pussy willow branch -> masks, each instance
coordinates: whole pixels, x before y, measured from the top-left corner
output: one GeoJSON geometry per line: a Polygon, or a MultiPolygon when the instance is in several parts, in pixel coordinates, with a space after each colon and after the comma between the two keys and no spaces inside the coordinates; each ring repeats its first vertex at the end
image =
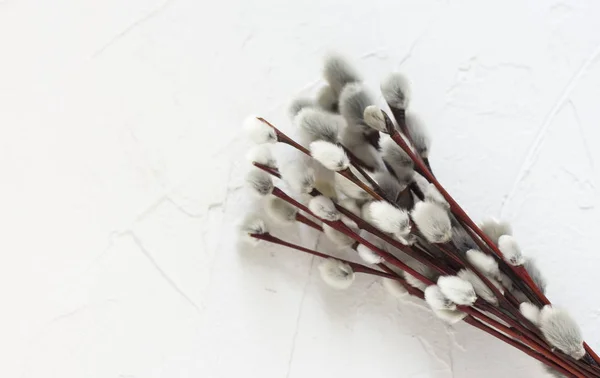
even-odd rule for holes
{"type": "MultiPolygon", "coordinates": [[[[477,308],[489,312],[509,325],[514,332],[521,337],[529,338],[534,343],[545,350],[549,353],[557,354],[553,347],[552,347],[545,342],[539,332],[534,333],[519,323],[514,321],[514,320],[503,313],[497,308],[490,305],[486,302],[481,301],[478,299],[478,306],[474,306],[477,308]]],[[[600,373],[592,367],[584,364],[582,361],[573,359],[573,358],[563,353],[558,353],[559,357],[567,364],[576,369],[584,370],[593,376],[600,377],[600,373]]]]}
{"type": "MultiPolygon", "coordinates": [[[[421,254],[395,240],[368,223],[363,219],[344,208],[336,204],[336,208],[343,214],[352,220],[356,222],[360,229],[364,229],[392,245],[403,252],[435,270],[439,273],[444,274],[449,274],[448,269],[436,263],[429,255],[421,254]]],[[[504,297],[502,293],[483,275],[467,261],[461,257],[459,253],[452,253],[448,251],[440,245],[435,245],[443,251],[446,256],[450,258],[461,266],[466,267],[473,271],[493,292],[500,302],[501,300],[504,305],[513,316],[520,320],[533,329],[536,329],[534,325],[520,313],[518,309],[504,297]]],[[[257,167],[262,168],[262,165],[255,164],[257,167]]],[[[275,170],[271,168],[268,172],[275,170]]]]}
{"type": "MultiPolygon", "coordinates": [[[[577,367],[565,363],[549,352],[544,350],[540,351],[536,348],[536,345],[522,335],[510,328],[490,318],[483,313],[467,306],[459,306],[459,309],[470,315],[464,319],[466,323],[476,327],[485,332],[519,349],[546,364],[556,369],[569,376],[580,377],[585,377],[577,367]],[[514,338],[512,339],[508,338],[492,328],[484,324],[486,323],[514,338]],[[571,369],[576,370],[578,374],[571,373],[571,369]],[[472,318],[476,319],[477,324],[473,324],[472,318]],[[518,340],[522,343],[517,343],[514,339],[518,340]],[[536,354],[531,349],[536,350],[536,354]],[[529,346],[530,350],[524,345],[529,346]]],[[[398,281],[403,285],[408,286],[404,280],[396,275],[383,272],[343,259],[335,257],[288,242],[274,236],[268,233],[263,234],[251,234],[250,236],[260,240],[294,249],[310,255],[316,256],[324,259],[333,258],[347,264],[352,268],[354,272],[377,276],[398,281]]],[[[411,287],[409,290],[410,294],[424,300],[423,293],[419,290],[411,287]]]]}
{"type": "Polygon", "coordinates": [[[475,232],[468,227],[463,227],[463,228],[480,249],[482,251],[486,251],[499,263],[499,267],[504,274],[508,275],[516,286],[528,297],[531,302],[536,304],[541,307],[544,306],[543,302],[536,296],[534,291],[528,286],[523,282],[518,279],[519,275],[515,271],[510,268],[506,262],[497,256],[492,253],[488,248],[486,244],[475,234],[475,232]]]}
{"type": "Polygon", "coordinates": [[[462,255],[456,251],[450,243],[443,244],[436,244],[437,246],[446,256],[469,269],[489,288],[497,298],[511,314],[521,321],[525,325],[530,328],[535,330],[537,327],[521,314],[520,310],[507,300],[503,293],[484,275],[477,269],[462,255]],[[449,249],[454,249],[451,251],[447,250],[449,249]],[[512,311],[511,309],[516,309],[512,311]]]}
{"type": "MultiPolygon", "coordinates": [[[[456,272],[450,272],[447,267],[438,264],[432,256],[419,253],[389,236],[381,231],[371,224],[342,206],[336,203],[334,203],[338,211],[356,223],[359,228],[367,231],[372,234],[420,262],[429,266],[440,274],[453,274],[456,272]]],[[[262,164],[254,162],[255,166],[276,177],[281,178],[281,176],[277,169],[265,166],[262,164]]],[[[310,194],[313,196],[321,195],[321,193],[315,189],[310,194]]]]}
{"type": "Polygon", "coordinates": [[[263,234],[250,234],[250,236],[257,239],[266,241],[270,243],[280,245],[300,251],[312,255],[326,259],[331,258],[338,260],[347,264],[352,267],[353,271],[359,273],[363,273],[396,280],[395,279],[399,277],[389,273],[376,270],[355,262],[332,256],[313,250],[285,241],[268,233],[263,234]]]}
{"type": "MultiPolygon", "coordinates": [[[[573,374],[568,370],[564,370],[564,363],[547,351],[543,351],[531,354],[524,345],[536,350],[536,345],[532,343],[522,335],[485,315],[479,311],[467,306],[459,306],[460,310],[467,313],[481,323],[481,327],[476,327],[523,351],[569,376],[582,377],[586,375],[573,374]],[[522,343],[522,345],[505,336],[499,337],[500,333],[485,325],[486,322],[495,328],[511,336],[522,343]]],[[[311,255],[325,259],[332,258],[350,265],[354,272],[367,274],[399,281],[405,285],[407,284],[399,276],[379,271],[354,262],[332,256],[307,248],[291,243],[287,242],[268,233],[263,234],[251,234],[250,236],[270,243],[284,246],[311,255]]],[[[423,299],[422,291],[412,288],[411,294],[423,299]]],[[[577,366],[568,366],[569,368],[577,370],[577,366]]],[[[467,324],[474,325],[471,321],[466,320],[467,324]]]]}
{"type": "MultiPolygon", "coordinates": [[[[569,371],[574,369],[576,374],[573,376],[580,377],[585,377],[585,375],[581,375],[580,369],[576,366],[571,366],[567,361],[563,361],[560,357],[555,355],[544,345],[539,344],[522,333],[514,330],[514,329],[497,322],[492,319],[486,319],[488,323],[522,342],[529,347],[535,350],[569,371]]],[[[365,240],[348,228],[340,221],[333,222],[321,219],[322,221],[338,231],[343,233],[360,243],[365,245],[384,258],[388,262],[412,275],[427,285],[433,285],[433,282],[398,260],[393,256],[381,250],[365,240]]],[[[307,207],[296,201],[283,192],[279,188],[275,187],[272,194],[282,199],[295,206],[299,209],[315,216],[307,207]]],[[[458,306],[465,312],[473,316],[478,317],[484,316],[480,312],[470,307],[458,306]]],[[[525,328],[513,320],[508,323],[522,330],[525,328]]]]}
{"type": "MultiPolygon", "coordinates": [[[[457,216],[464,226],[470,228],[486,245],[486,251],[490,251],[500,259],[504,261],[504,255],[485,233],[477,226],[462,208],[443,187],[431,172],[420,157],[415,154],[397,131],[390,135],[397,145],[403,149],[409,156],[415,165],[421,169],[426,179],[434,185],[450,205],[453,213],[457,216]]],[[[509,268],[515,272],[545,305],[551,305],[551,303],[542,291],[537,286],[525,268],[521,266],[517,267],[508,264],[509,268]]],[[[600,363],[600,357],[584,341],[584,347],[588,353],[592,356],[596,363],[600,363]]],[[[477,237],[473,239],[477,243],[477,237]]]]}
{"type": "Polygon", "coordinates": [[[518,349],[541,362],[568,377],[578,377],[569,371],[556,364],[556,363],[531,349],[486,325],[480,321],[468,315],[463,321],[493,336],[518,349]]]}
{"type": "MultiPolygon", "coordinates": [[[[278,142],[287,144],[293,147],[299,151],[307,155],[308,156],[312,156],[309,150],[298,143],[281,131],[268,121],[261,117],[257,117],[258,120],[264,123],[272,128],[276,133],[278,142]]],[[[347,169],[335,172],[349,180],[366,192],[374,198],[378,200],[385,200],[370,187],[361,181],[349,168],[345,168],[347,169]]],[[[363,170],[359,167],[358,169],[363,170]]]]}
{"type": "MultiPolygon", "coordinates": [[[[405,109],[400,109],[395,107],[388,104],[393,115],[401,131],[411,145],[414,145],[414,139],[406,123],[406,118],[405,109]]],[[[427,158],[424,158],[423,161],[429,172],[433,174],[430,164],[427,158]]]]}
{"type": "MultiPolygon", "coordinates": [[[[485,242],[486,246],[485,250],[490,251],[504,261],[504,255],[494,243],[479,228],[462,208],[450,195],[427,168],[420,157],[417,156],[403,139],[398,131],[390,135],[397,145],[405,151],[413,161],[415,165],[421,169],[426,179],[434,185],[450,205],[452,211],[463,224],[473,230],[481,240],[485,242]]],[[[510,266],[527,284],[545,304],[552,304],[535,284],[525,269],[521,267],[516,267],[510,266]]]]}
{"type": "MultiPolygon", "coordinates": [[[[354,233],[344,224],[339,221],[328,224],[333,228],[342,233],[365,245],[383,258],[387,262],[392,264],[407,272],[428,285],[434,284],[431,280],[415,271],[398,260],[392,255],[378,248],[354,233]]],[[[290,145],[310,156],[310,151],[301,146],[264,119],[260,118],[258,119],[269,125],[276,131],[279,141],[290,145]]],[[[520,319],[524,319],[527,324],[531,324],[528,320],[523,317],[519,310],[514,308],[514,305],[505,299],[501,293],[497,293],[498,299],[508,305],[508,309],[513,315],[520,319]]],[[[353,174],[349,175],[350,172],[348,168],[346,171],[338,172],[352,181],[360,187],[364,189],[371,189],[363,183],[353,174]]],[[[288,196],[277,188],[273,194],[283,199],[282,194],[288,196]]],[[[484,276],[484,283],[488,283],[491,290],[497,290],[484,276]]],[[[417,165],[419,161],[415,161],[415,155],[410,151],[409,155],[417,165]]],[[[425,175],[430,181],[433,176],[431,173],[425,175]]],[[[376,199],[385,200],[376,194],[372,196],[376,199]]],[[[301,208],[303,205],[293,200],[296,206],[301,208]]],[[[447,193],[441,187],[441,190],[438,188],[442,194],[447,193]]],[[[402,139],[402,141],[407,148],[410,149],[402,139]]],[[[306,207],[303,210],[310,213],[306,207]]],[[[472,269],[476,274],[478,270],[472,269]]],[[[426,167],[421,166],[424,171],[426,167]]],[[[452,201],[448,201],[452,206],[452,201]]],[[[545,345],[540,347],[543,349],[545,345]]],[[[517,326],[520,326],[517,321],[517,326]]],[[[366,191],[369,193],[373,191],[366,191]]],[[[429,266],[433,264],[426,264],[429,266]]],[[[435,186],[438,187],[439,183],[435,186]]],[[[396,133],[395,135],[400,135],[396,133]]]]}
{"type": "MultiPolygon", "coordinates": [[[[419,253],[411,248],[400,243],[378,229],[363,219],[336,203],[335,204],[336,208],[343,214],[356,223],[360,228],[369,232],[392,245],[401,251],[414,258],[418,261],[433,269],[439,273],[448,275],[457,273],[448,270],[448,267],[438,264],[430,255],[423,253],[419,253]]],[[[469,262],[461,258],[459,253],[453,254],[440,245],[434,245],[454,261],[458,263],[460,267],[466,267],[470,269],[475,273],[479,272],[469,262]]],[[[517,310],[510,313],[535,330],[537,328],[517,310]]],[[[488,284],[494,290],[494,294],[498,297],[498,300],[502,300],[503,296],[501,292],[484,276],[480,275],[483,282],[488,284]]],[[[264,166],[255,162],[254,165],[262,169],[264,166]]],[[[312,194],[315,195],[321,194],[315,189],[312,194]]],[[[281,177],[278,171],[273,174],[277,177],[281,177]]],[[[276,170],[271,167],[270,171],[276,170]]]]}
{"type": "MultiPolygon", "coordinates": [[[[413,276],[430,285],[434,284],[430,279],[424,276],[399,260],[391,254],[379,248],[360,236],[354,232],[340,220],[336,221],[331,221],[320,219],[326,224],[338,231],[369,248],[387,262],[407,272],[413,276]]],[[[279,188],[275,187],[273,190],[272,194],[277,197],[287,201],[303,211],[318,218],[315,214],[310,211],[309,208],[295,200],[289,196],[279,188]]]]}
{"type": "MultiPolygon", "coordinates": [[[[472,220],[462,208],[452,197],[435,177],[428,166],[424,163],[420,156],[414,152],[397,129],[393,125],[390,118],[385,111],[380,110],[385,120],[387,132],[395,143],[411,158],[416,169],[431,183],[435,186],[449,204],[452,212],[459,220],[463,227],[471,229],[485,244],[480,244],[477,238],[472,238],[484,252],[491,253],[504,262],[504,255],[499,249],[491,240],[472,220]]],[[[509,266],[529,287],[544,304],[550,304],[549,301],[533,281],[526,270],[522,267],[509,266]]],[[[403,112],[401,118],[404,119],[403,112]]]]}

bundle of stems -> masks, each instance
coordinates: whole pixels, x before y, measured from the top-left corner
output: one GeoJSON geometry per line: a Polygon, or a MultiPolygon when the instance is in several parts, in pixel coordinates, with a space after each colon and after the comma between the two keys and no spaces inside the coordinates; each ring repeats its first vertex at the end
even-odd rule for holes
{"type": "Polygon", "coordinates": [[[324,282],[336,289],[348,289],[357,273],[381,277],[389,291],[397,296],[410,295],[424,300],[439,319],[451,324],[462,321],[487,333],[540,361],[551,374],[560,377],[600,377],[600,358],[584,341],[580,329],[567,311],[552,305],[545,294],[546,282],[533,260],[523,254],[507,223],[491,219],[477,225],[435,177],[429,160],[430,140],[424,125],[409,107],[410,91],[408,81],[402,74],[392,74],[382,82],[381,88],[389,112],[378,106],[354,69],[342,57],[330,56],[325,61],[324,77],[327,82],[315,99],[296,99],[290,108],[290,115],[299,137],[293,139],[263,117],[248,117],[245,127],[251,140],[257,145],[249,156],[253,165],[246,178],[249,188],[262,199],[266,216],[278,223],[288,224],[299,222],[322,233],[339,247],[361,256],[361,264],[297,245],[273,235],[262,216],[250,214],[240,225],[241,235],[250,242],[275,244],[324,259],[319,269],[324,282]],[[271,154],[269,143],[287,144],[295,153],[294,159],[280,167],[271,154]]]}

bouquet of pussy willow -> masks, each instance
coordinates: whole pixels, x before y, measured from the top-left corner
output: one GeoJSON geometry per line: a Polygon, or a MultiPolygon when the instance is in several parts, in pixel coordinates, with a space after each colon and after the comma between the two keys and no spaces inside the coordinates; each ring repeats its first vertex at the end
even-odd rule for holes
{"type": "Polygon", "coordinates": [[[491,220],[477,225],[437,180],[429,162],[430,139],[422,123],[410,109],[410,92],[408,82],[402,74],[391,74],[380,87],[388,109],[379,107],[352,67],[341,58],[333,56],[325,60],[324,75],[327,85],[320,90],[316,99],[296,99],[289,109],[296,137],[292,138],[264,118],[250,116],[245,125],[250,139],[257,145],[250,154],[253,166],[245,179],[251,190],[260,196],[264,215],[250,214],[241,225],[242,237],[253,243],[273,243],[321,258],[319,269],[322,279],[334,289],[348,289],[356,274],[379,276],[390,293],[397,296],[410,295],[424,300],[438,318],[451,324],[462,321],[511,345],[543,363],[552,374],[561,377],[600,377],[600,359],[584,341],[579,327],[567,312],[552,305],[545,295],[546,282],[532,259],[524,256],[507,223],[491,220]],[[348,254],[347,258],[334,257],[284,240],[268,228],[267,224],[288,224],[301,223],[322,233],[348,254]],[[270,144],[285,144],[293,153],[285,164],[278,164],[271,154],[270,144]],[[362,263],[353,262],[350,254],[358,254],[362,263]]]}

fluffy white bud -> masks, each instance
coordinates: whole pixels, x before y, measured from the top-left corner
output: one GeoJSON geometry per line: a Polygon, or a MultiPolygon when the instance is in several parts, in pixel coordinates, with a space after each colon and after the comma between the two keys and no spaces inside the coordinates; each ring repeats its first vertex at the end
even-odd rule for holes
{"type": "Polygon", "coordinates": [[[418,202],[415,205],[411,213],[412,218],[420,231],[427,240],[432,243],[444,243],[449,241],[452,237],[452,228],[450,219],[446,210],[439,206],[439,205],[427,202],[418,202]]]}
{"type": "Polygon", "coordinates": [[[425,201],[433,203],[438,205],[447,210],[449,210],[450,206],[449,204],[435,186],[434,184],[428,183],[425,192],[424,190],[425,201]]]}
{"type": "Polygon", "coordinates": [[[338,55],[334,54],[331,54],[326,57],[324,66],[323,75],[326,81],[327,81],[333,92],[339,94],[347,84],[360,81],[360,77],[356,71],[345,59],[338,55]]]}
{"type": "Polygon", "coordinates": [[[339,110],[341,115],[345,118],[348,123],[349,127],[352,127],[363,130],[370,130],[370,128],[364,124],[363,115],[364,117],[364,110],[370,105],[374,104],[374,101],[370,94],[362,84],[358,83],[352,83],[347,85],[346,85],[340,94],[339,101],[339,110]]]}
{"type": "Polygon", "coordinates": [[[525,258],[525,262],[523,266],[529,274],[533,281],[544,294],[545,292],[547,283],[545,278],[542,274],[534,260],[531,258],[525,258]]]}
{"type": "Polygon", "coordinates": [[[318,266],[321,277],[325,283],[336,289],[346,289],[350,287],[354,280],[355,276],[352,267],[346,263],[336,259],[327,258],[318,266]]]}
{"type": "Polygon", "coordinates": [[[263,234],[268,233],[268,229],[265,223],[262,218],[255,214],[248,214],[244,219],[239,225],[240,238],[244,241],[252,245],[258,244],[261,240],[255,238],[249,235],[256,234],[263,234]]]}
{"type": "Polygon", "coordinates": [[[261,121],[255,116],[250,116],[246,118],[243,126],[248,136],[254,143],[258,144],[271,143],[275,143],[278,141],[276,133],[274,129],[265,123],[261,121]]]}
{"type": "Polygon", "coordinates": [[[497,277],[500,273],[498,264],[493,257],[475,249],[469,249],[466,253],[467,260],[480,272],[485,275],[491,277],[497,277]]]}
{"type": "Polygon", "coordinates": [[[576,359],[581,359],[586,353],[584,348],[582,335],[579,327],[571,317],[565,310],[552,307],[553,306],[545,306],[540,313],[540,328],[544,336],[551,345],[559,349],[565,353],[576,359]]]}
{"type": "Polygon", "coordinates": [[[272,193],[274,187],[273,182],[271,176],[267,173],[259,169],[251,169],[246,176],[246,182],[252,191],[259,196],[265,196],[272,193]]]}
{"type": "Polygon", "coordinates": [[[432,309],[437,310],[456,310],[456,304],[455,304],[447,298],[445,297],[438,285],[431,285],[426,288],[424,292],[425,299],[428,304],[432,309]]]}
{"type": "Polygon", "coordinates": [[[338,142],[338,136],[339,130],[345,126],[344,119],[331,113],[326,112],[322,110],[311,108],[306,108],[301,111],[295,119],[295,123],[300,129],[306,142],[310,143],[311,142],[320,140],[335,144],[338,142]]]}
{"type": "Polygon", "coordinates": [[[540,318],[540,310],[538,307],[533,304],[529,302],[524,302],[520,304],[519,308],[522,315],[534,324],[539,326],[540,318]]]}
{"type": "Polygon", "coordinates": [[[431,141],[426,128],[421,118],[416,115],[412,113],[407,112],[405,116],[406,124],[412,140],[414,148],[419,155],[424,158],[428,158],[431,142],[431,141]]]}
{"type": "Polygon", "coordinates": [[[325,141],[314,141],[309,145],[311,156],[322,164],[326,168],[333,171],[341,171],[347,169],[350,163],[346,154],[342,147],[325,141]]]}
{"type": "Polygon", "coordinates": [[[442,276],[438,278],[437,283],[445,297],[449,299],[453,302],[459,305],[472,305],[476,301],[477,297],[474,289],[471,283],[456,276],[442,276]]]}
{"type": "Polygon", "coordinates": [[[272,219],[277,222],[288,224],[292,224],[296,222],[296,216],[298,212],[297,208],[285,201],[280,198],[274,196],[270,196],[265,203],[265,210],[267,214],[272,219]]]}
{"type": "Polygon", "coordinates": [[[512,235],[512,228],[508,222],[500,221],[490,218],[481,223],[479,226],[482,231],[496,244],[498,244],[498,239],[503,235],[512,235]]]}
{"type": "Polygon", "coordinates": [[[280,167],[280,172],[284,181],[294,192],[304,194],[309,193],[314,189],[315,183],[315,174],[313,169],[301,161],[293,161],[280,167]]]}
{"type": "Polygon", "coordinates": [[[316,95],[316,99],[318,106],[324,110],[332,112],[336,110],[338,103],[338,96],[329,85],[324,85],[326,86],[321,87],[316,95]]]}
{"type": "Polygon", "coordinates": [[[501,235],[498,240],[498,247],[504,256],[505,261],[510,264],[514,266],[519,266],[524,264],[525,260],[523,256],[520,248],[514,237],[510,235],[501,235]]]}
{"type": "MultiPolygon", "coordinates": [[[[491,289],[472,271],[467,269],[463,269],[458,272],[458,276],[464,280],[469,282],[473,287],[477,295],[487,302],[494,305],[498,305],[498,300],[491,289]]],[[[497,286],[501,286],[497,283],[494,283],[492,278],[488,278],[491,282],[497,286]]]]}
{"type": "Polygon", "coordinates": [[[308,205],[310,211],[319,218],[329,221],[336,221],[340,219],[340,214],[336,208],[334,202],[329,198],[321,195],[312,198],[309,202],[308,205]]]}
{"type": "Polygon", "coordinates": [[[403,180],[411,180],[414,173],[412,161],[408,154],[401,149],[390,137],[386,138],[383,138],[381,143],[382,157],[384,161],[391,169],[396,177],[403,180]]]}
{"type": "MultiPolygon", "coordinates": [[[[382,262],[385,260],[381,256],[372,250],[364,244],[359,244],[357,247],[357,251],[359,255],[363,261],[369,264],[377,264],[382,262]]],[[[368,242],[381,250],[385,250],[386,243],[376,236],[365,230],[360,231],[360,236],[368,242]]]]}
{"type": "Polygon", "coordinates": [[[368,203],[366,210],[369,214],[368,217],[374,224],[377,228],[385,232],[390,233],[404,235],[408,234],[410,231],[410,219],[408,213],[404,210],[397,208],[385,201],[375,201],[368,203]]]}
{"type": "MultiPolygon", "coordinates": [[[[407,283],[411,286],[419,289],[425,291],[428,285],[416,277],[404,271],[404,277],[407,283]]],[[[417,262],[412,263],[408,265],[415,270],[415,271],[428,278],[432,278],[434,276],[434,272],[427,266],[417,262]]]]}
{"type": "Polygon", "coordinates": [[[381,91],[387,103],[391,106],[400,109],[405,109],[408,107],[410,95],[410,87],[408,79],[403,75],[399,73],[391,73],[381,84],[381,91]]]}
{"type": "MultiPolygon", "coordinates": [[[[370,198],[370,195],[354,183],[341,175],[335,173],[334,179],[336,187],[340,192],[353,199],[359,200],[363,201],[370,198]]],[[[358,177],[362,182],[366,182],[366,179],[352,167],[350,167],[352,173],[358,177]]]]}
{"type": "Polygon", "coordinates": [[[251,149],[247,155],[247,159],[251,162],[254,162],[275,168],[277,165],[276,161],[274,158],[268,145],[259,145],[255,146],[251,149]]]}
{"type": "Polygon", "coordinates": [[[364,120],[367,125],[378,131],[383,132],[387,132],[386,123],[384,116],[380,108],[374,105],[369,105],[364,111],[364,120]]]}
{"type": "Polygon", "coordinates": [[[298,114],[304,109],[311,108],[315,107],[315,104],[313,100],[309,98],[305,98],[301,97],[302,98],[297,98],[293,100],[290,104],[288,109],[290,118],[293,121],[298,114]]]}

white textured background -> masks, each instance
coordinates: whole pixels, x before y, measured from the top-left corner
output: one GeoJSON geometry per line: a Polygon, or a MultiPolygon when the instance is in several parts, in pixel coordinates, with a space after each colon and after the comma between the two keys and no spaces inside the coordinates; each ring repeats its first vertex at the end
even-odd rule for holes
{"type": "Polygon", "coordinates": [[[242,186],[247,145],[240,133],[241,120],[249,113],[259,113],[281,125],[287,124],[286,105],[292,96],[313,91],[319,86],[321,57],[332,48],[352,58],[374,89],[385,72],[401,70],[412,78],[415,107],[429,124],[434,140],[432,162],[440,179],[476,219],[497,215],[511,221],[528,254],[536,257],[550,281],[549,296],[554,302],[571,308],[591,345],[600,350],[600,295],[595,284],[600,255],[596,242],[599,229],[600,99],[600,3],[596,1],[444,1],[372,0],[361,4],[338,1],[224,0],[214,2],[187,0],[0,0],[0,376],[8,378],[285,377],[544,377],[536,362],[465,325],[446,328],[417,303],[400,303],[385,295],[379,282],[362,277],[349,292],[332,292],[321,283],[310,258],[272,249],[250,253],[237,251],[233,227],[250,202],[242,186]]]}

